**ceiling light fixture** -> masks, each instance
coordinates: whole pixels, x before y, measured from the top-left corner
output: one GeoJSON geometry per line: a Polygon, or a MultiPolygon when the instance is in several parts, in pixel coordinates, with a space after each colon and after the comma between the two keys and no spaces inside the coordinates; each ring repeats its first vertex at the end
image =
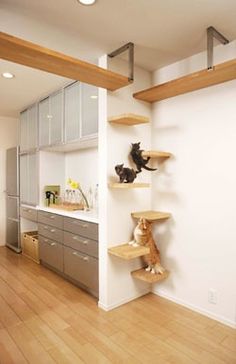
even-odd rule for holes
{"type": "Polygon", "coordinates": [[[78,2],[84,5],[92,5],[97,1],[95,0],[77,0],[78,2]]]}
{"type": "Polygon", "coordinates": [[[4,72],[3,74],[2,72],[2,77],[6,78],[7,79],[11,79],[15,77],[14,74],[13,74],[9,72],[4,72]]]}

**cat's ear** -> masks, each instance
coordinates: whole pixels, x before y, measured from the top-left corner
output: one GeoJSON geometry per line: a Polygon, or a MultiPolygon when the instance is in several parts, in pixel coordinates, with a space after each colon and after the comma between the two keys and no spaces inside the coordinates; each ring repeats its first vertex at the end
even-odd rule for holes
{"type": "Polygon", "coordinates": [[[136,143],[140,146],[140,144],[141,142],[136,143]]]}
{"type": "Polygon", "coordinates": [[[125,166],[124,165],[124,163],[119,166],[121,167],[125,166]]]}

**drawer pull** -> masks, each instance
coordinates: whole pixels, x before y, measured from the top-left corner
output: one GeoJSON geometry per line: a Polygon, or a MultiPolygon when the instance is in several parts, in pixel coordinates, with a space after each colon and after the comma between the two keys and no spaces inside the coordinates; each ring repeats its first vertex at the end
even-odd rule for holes
{"type": "Polygon", "coordinates": [[[73,255],[85,261],[88,261],[88,257],[87,256],[83,256],[78,253],[74,251],[73,253],[72,251],[72,255],[73,255]]]}
{"type": "Polygon", "coordinates": [[[47,243],[48,243],[48,239],[44,239],[44,242],[47,243]]]}
{"type": "Polygon", "coordinates": [[[49,244],[51,245],[49,246],[55,246],[57,244],[53,242],[49,244]]]}
{"type": "Polygon", "coordinates": [[[48,226],[46,226],[42,227],[46,230],[48,230],[48,226]]]}
{"type": "Polygon", "coordinates": [[[51,229],[50,232],[53,233],[57,230],[54,229],[51,229]]]}
{"type": "Polygon", "coordinates": [[[88,240],[79,240],[81,239],[77,236],[73,236],[73,240],[75,240],[85,245],[89,244],[88,243],[88,240]]]}
{"type": "Polygon", "coordinates": [[[78,221],[73,221],[73,224],[80,226],[84,228],[88,228],[89,225],[85,223],[82,223],[78,221]]]}
{"type": "Polygon", "coordinates": [[[55,216],[54,215],[50,215],[50,219],[55,219],[55,216]]]}
{"type": "Polygon", "coordinates": [[[26,208],[23,208],[23,211],[26,212],[31,213],[31,210],[26,208]]]}

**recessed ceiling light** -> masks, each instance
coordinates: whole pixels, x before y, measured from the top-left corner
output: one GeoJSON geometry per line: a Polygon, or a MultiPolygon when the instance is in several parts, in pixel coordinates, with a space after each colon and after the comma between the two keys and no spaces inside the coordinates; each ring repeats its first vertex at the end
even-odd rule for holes
{"type": "Polygon", "coordinates": [[[10,79],[14,78],[14,74],[13,74],[9,72],[4,72],[3,74],[2,72],[2,77],[9,79],[10,79]]]}
{"type": "Polygon", "coordinates": [[[97,1],[95,0],[77,0],[78,2],[84,5],[92,5],[97,1]]]}

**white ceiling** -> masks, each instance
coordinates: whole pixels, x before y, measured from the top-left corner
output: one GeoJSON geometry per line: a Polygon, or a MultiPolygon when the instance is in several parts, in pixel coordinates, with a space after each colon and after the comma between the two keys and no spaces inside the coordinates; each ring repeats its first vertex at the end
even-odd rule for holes
{"type": "MultiPolygon", "coordinates": [[[[230,40],[236,39],[236,0],[230,0],[98,0],[94,6],[86,7],[78,4],[77,0],[0,0],[0,15],[1,31],[9,33],[45,46],[94,63],[96,58],[103,54],[111,51],[130,41],[135,44],[135,63],[151,71],[202,51],[206,48],[206,28],[211,25],[221,32],[230,40]]],[[[0,115],[15,116],[24,107],[68,82],[66,79],[0,60],[0,72],[10,69],[16,76],[11,82],[0,77],[0,115]]]]}

